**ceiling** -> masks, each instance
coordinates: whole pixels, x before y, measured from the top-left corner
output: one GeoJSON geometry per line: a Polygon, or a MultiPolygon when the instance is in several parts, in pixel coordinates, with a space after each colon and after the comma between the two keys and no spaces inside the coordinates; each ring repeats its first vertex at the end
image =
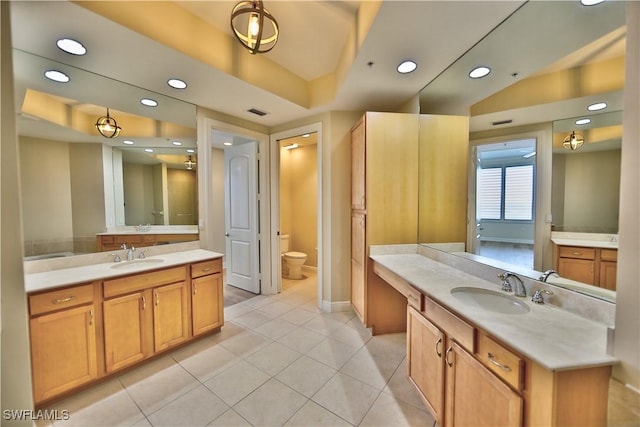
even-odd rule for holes
{"type": "MultiPolygon", "coordinates": [[[[395,111],[418,97],[422,112],[452,112],[466,114],[474,103],[542,70],[552,71],[619,54],[625,44],[600,42],[569,61],[566,56],[624,26],[624,3],[619,1],[584,8],[578,2],[518,1],[270,1],[264,3],[279,22],[280,38],[275,48],[265,55],[249,55],[231,36],[228,17],[236,1],[116,2],[19,1],[11,3],[12,43],[17,52],[14,59],[18,113],[27,88],[69,99],[76,104],[87,104],[195,128],[195,105],[269,128],[331,110],[395,111]],[[54,60],[52,66],[86,76],[61,85],[43,79],[43,66],[54,60]],[[85,56],[72,56],[59,50],[54,42],[64,36],[81,41],[89,49],[85,56]],[[467,76],[470,66],[491,62],[492,74],[486,79],[471,80],[467,76]],[[404,76],[396,72],[396,66],[405,58],[417,61],[417,70],[404,76]],[[174,90],[165,83],[169,77],[178,77],[189,83],[186,90],[174,90]],[[145,93],[161,102],[158,108],[140,107],[138,100],[145,93]],[[246,110],[254,108],[268,113],[260,118],[246,110]],[[593,20],[599,25],[578,25],[593,20]]],[[[68,140],[105,142],[104,138],[78,133],[25,115],[18,120],[20,134],[58,136],[68,140]]],[[[522,121],[537,122],[544,120],[520,110],[522,121]]],[[[553,114],[567,117],[566,106],[553,114]]],[[[472,130],[484,128],[472,119],[472,130]]],[[[550,105],[538,110],[549,115],[550,105]]]]}

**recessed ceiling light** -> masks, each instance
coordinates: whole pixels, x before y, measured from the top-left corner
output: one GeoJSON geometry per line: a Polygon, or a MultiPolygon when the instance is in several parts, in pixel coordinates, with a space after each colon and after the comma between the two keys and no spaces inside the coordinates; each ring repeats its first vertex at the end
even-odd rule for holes
{"type": "Polygon", "coordinates": [[[145,148],[144,151],[150,153],[154,152],[155,151],[151,148],[145,148]]]}
{"type": "Polygon", "coordinates": [[[590,111],[598,111],[606,108],[607,106],[606,102],[598,102],[588,106],[587,109],[590,111]]]}
{"type": "Polygon", "coordinates": [[[578,125],[583,125],[587,124],[591,122],[591,119],[587,118],[584,118],[576,120],[575,124],[578,125]]]}
{"type": "Polygon", "coordinates": [[[294,143],[281,147],[287,150],[290,150],[298,148],[299,146],[300,145],[294,143]]]}
{"type": "Polygon", "coordinates": [[[167,81],[168,85],[176,89],[184,89],[187,87],[187,83],[182,80],[176,78],[172,78],[167,81]]]}
{"type": "Polygon", "coordinates": [[[186,151],[189,153],[195,153],[195,149],[187,149],[186,151]]]}
{"type": "Polygon", "coordinates": [[[589,6],[596,5],[605,1],[606,0],[581,0],[581,4],[585,6],[589,6]]]}
{"type": "Polygon", "coordinates": [[[140,103],[146,106],[152,107],[156,107],[158,104],[158,102],[152,99],[148,98],[142,98],[140,101],[140,103]]]}
{"type": "Polygon", "coordinates": [[[84,55],[87,51],[85,47],[79,42],[75,40],[67,38],[64,38],[57,40],[56,45],[62,50],[68,53],[75,55],[84,55]]]}
{"type": "Polygon", "coordinates": [[[70,79],[68,75],[60,71],[56,70],[47,70],[44,74],[46,78],[50,79],[51,80],[57,82],[65,83],[70,81],[70,79]]]}
{"type": "Polygon", "coordinates": [[[231,146],[234,144],[231,142],[224,142],[223,145],[227,146],[231,146]]]}
{"type": "Polygon", "coordinates": [[[474,79],[481,78],[487,75],[491,72],[491,68],[484,66],[480,66],[475,68],[469,72],[469,77],[474,79]]]}
{"type": "Polygon", "coordinates": [[[177,146],[182,146],[183,144],[182,142],[178,141],[172,141],[172,145],[177,146]]]}
{"type": "Polygon", "coordinates": [[[125,140],[124,139],[123,144],[128,145],[134,145],[134,141],[130,140],[125,140]]]}
{"type": "Polygon", "coordinates": [[[402,62],[397,66],[397,71],[402,74],[405,74],[413,72],[417,67],[417,63],[411,60],[406,60],[402,62]]]}

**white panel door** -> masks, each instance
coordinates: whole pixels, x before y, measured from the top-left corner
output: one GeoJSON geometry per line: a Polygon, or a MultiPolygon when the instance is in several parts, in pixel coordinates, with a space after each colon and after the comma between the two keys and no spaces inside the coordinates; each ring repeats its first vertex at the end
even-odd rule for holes
{"type": "Polygon", "coordinates": [[[260,293],[258,205],[257,170],[257,142],[251,142],[230,147],[225,149],[225,219],[226,241],[226,280],[228,284],[257,294],[260,293]]]}

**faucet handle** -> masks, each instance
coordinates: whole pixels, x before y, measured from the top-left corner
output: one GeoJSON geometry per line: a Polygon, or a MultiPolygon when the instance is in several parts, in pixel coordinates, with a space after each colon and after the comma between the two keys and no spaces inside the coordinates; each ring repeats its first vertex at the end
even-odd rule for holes
{"type": "Polygon", "coordinates": [[[548,290],[542,289],[539,289],[535,290],[533,295],[531,299],[531,301],[537,304],[544,304],[544,301],[543,294],[552,295],[553,295],[553,292],[548,290]]]}
{"type": "Polygon", "coordinates": [[[121,262],[121,258],[118,254],[114,253],[111,253],[113,254],[109,254],[114,257],[113,261],[116,262],[121,262]]]}
{"type": "Polygon", "coordinates": [[[146,258],[146,252],[147,254],[149,250],[148,249],[145,249],[141,250],[138,256],[139,259],[143,259],[146,258]]]}
{"type": "Polygon", "coordinates": [[[121,249],[126,250],[127,248],[126,242],[125,244],[124,242],[121,246],[121,249]]]}

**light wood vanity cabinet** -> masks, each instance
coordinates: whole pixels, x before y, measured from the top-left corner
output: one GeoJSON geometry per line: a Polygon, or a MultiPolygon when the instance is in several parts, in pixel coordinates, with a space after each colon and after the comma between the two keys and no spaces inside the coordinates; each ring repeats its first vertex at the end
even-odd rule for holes
{"type": "Polygon", "coordinates": [[[199,240],[198,233],[180,233],[166,234],[142,233],[138,234],[132,233],[124,234],[101,234],[96,237],[97,252],[116,250],[121,250],[122,244],[126,244],[127,246],[142,247],[181,242],[185,242],[199,240]]]}
{"type": "Polygon", "coordinates": [[[573,280],[588,284],[597,286],[612,290],[616,290],[617,249],[598,248],[558,245],[556,251],[557,255],[556,258],[557,270],[560,276],[573,280]]]}
{"type": "Polygon", "coordinates": [[[218,330],[223,324],[222,262],[220,258],[185,265],[138,273],[93,283],[29,295],[34,401],[38,405],[95,380],[136,364],[166,350],[187,342],[195,337],[218,330]]]}

